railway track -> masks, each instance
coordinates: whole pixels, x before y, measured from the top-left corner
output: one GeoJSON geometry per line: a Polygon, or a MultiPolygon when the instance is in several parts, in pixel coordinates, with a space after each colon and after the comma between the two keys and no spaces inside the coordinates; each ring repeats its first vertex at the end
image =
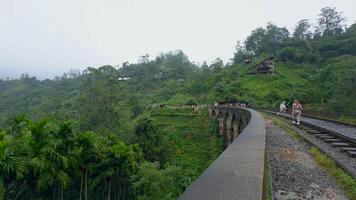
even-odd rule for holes
{"type": "MultiPolygon", "coordinates": [[[[301,126],[297,126],[301,129],[303,129],[326,143],[328,143],[332,146],[341,150],[351,157],[356,157],[356,126],[351,124],[341,123],[337,121],[330,120],[326,120],[319,118],[314,118],[310,116],[302,117],[301,126]]],[[[292,115],[285,113],[277,115],[293,121],[292,115]]],[[[276,115],[278,113],[273,111],[268,110],[261,110],[261,111],[276,115]]]]}
{"type": "MultiPolygon", "coordinates": [[[[325,144],[338,153],[330,153],[330,151],[326,151],[321,148],[317,144],[310,141],[313,145],[318,146],[319,149],[333,158],[335,162],[356,180],[356,125],[335,122],[331,120],[323,120],[319,118],[313,118],[310,116],[306,117],[303,117],[300,126],[295,125],[295,127],[301,131],[310,135],[310,137],[315,138],[322,143],[327,143],[325,144]],[[337,154],[345,154],[342,156],[337,156],[337,154]]],[[[281,114],[277,115],[277,112],[269,110],[264,110],[258,109],[259,111],[278,116],[289,120],[293,120],[292,115],[288,114],[281,114]]]]}

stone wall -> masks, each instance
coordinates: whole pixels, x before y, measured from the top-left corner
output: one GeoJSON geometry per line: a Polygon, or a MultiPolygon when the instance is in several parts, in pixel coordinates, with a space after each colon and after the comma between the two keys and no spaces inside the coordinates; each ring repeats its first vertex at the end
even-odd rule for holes
{"type": "Polygon", "coordinates": [[[210,108],[210,112],[212,116],[216,116],[219,121],[220,135],[225,137],[227,149],[203,172],[203,174],[178,198],[182,200],[227,200],[231,199],[242,200],[259,200],[264,198],[264,172],[265,150],[265,138],[266,134],[264,121],[260,114],[254,110],[232,107],[215,106],[210,108]]]}

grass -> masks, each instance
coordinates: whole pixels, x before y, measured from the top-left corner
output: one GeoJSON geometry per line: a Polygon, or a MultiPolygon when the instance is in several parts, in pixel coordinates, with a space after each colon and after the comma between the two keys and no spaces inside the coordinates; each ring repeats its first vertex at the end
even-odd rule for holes
{"type": "Polygon", "coordinates": [[[281,98],[288,98],[294,94],[299,93],[300,89],[305,87],[309,83],[306,79],[298,75],[303,73],[305,69],[302,67],[289,67],[279,65],[275,66],[276,74],[272,76],[260,75],[246,75],[239,78],[242,84],[244,89],[247,89],[250,94],[258,98],[255,99],[262,99],[266,96],[270,94],[272,90],[276,92],[281,98]]]}
{"type": "Polygon", "coordinates": [[[153,111],[151,115],[157,122],[162,132],[170,138],[170,151],[168,157],[167,162],[181,167],[188,173],[190,178],[192,181],[198,177],[220,154],[223,150],[223,137],[218,137],[215,131],[216,127],[215,120],[211,118],[206,110],[202,110],[198,112],[194,111],[191,109],[181,109],[159,108],[153,111]]]}
{"type": "Polygon", "coordinates": [[[339,121],[351,124],[356,125],[356,118],[354,116],[350,116],[342,115],[336,120],[340,120],[339,121]]]}
{"type": "Polygon", "coordinates": [[[271,119],[275,125],[281,128],[289,135],[295,140],[303,140],[303,138],[298,134],[296,130],[293,129],[293,128],[286,124],[286,122],[282,120],[272,116],[268,115],[264,113],[261,114],[266,118],[271,119]]]}
{"type": "Polygon", "coordinates": [[[271,184],[271,177],[269,165],[267,153],[266,152],[265,163],[265,181],[264,185],[265,189],[265,200],[270,200],[272,199],[271,194],[272,190],[271,186],[270,182],[271,184]]]}
{"type": "Polygon", "coordinates": [[[348,174],[341,168],[335,163],[335,161],[330,158],[326,155],[322,153],[315,147],[311,147],[310,152],[310,153],[317,164],[330,174],[330,175],[334,177],[339,185],[341,185],[344,190],[349,198],[352,199],[356,200],[356,179],[355,179],[348,174]]]}

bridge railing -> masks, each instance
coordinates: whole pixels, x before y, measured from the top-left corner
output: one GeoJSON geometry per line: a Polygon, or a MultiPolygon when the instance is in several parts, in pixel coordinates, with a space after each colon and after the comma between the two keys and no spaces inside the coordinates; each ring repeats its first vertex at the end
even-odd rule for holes
{"type": "Polygon", "coordinates": [[[220,111],[237,113],[241,115],[250,115],[248,116],[239,116],[242,120],[244,118],[249,120],[247,124],[238,136],[225,150],[201,175],[197,180],[193,182],[179,198],[182,200],[218,200],[222,199],[227,200],[231,199],[244,200],[248,199],[259,200],[264,198],[264,171],[266,134],[264,121],[261,115],[256,111],[249,109],[226,107],[216,107],[216,109],[220,109],[220,111]]]}

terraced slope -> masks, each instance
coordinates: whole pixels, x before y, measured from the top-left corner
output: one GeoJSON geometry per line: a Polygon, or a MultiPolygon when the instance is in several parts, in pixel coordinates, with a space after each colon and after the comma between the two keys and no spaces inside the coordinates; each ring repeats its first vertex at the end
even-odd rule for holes
{"type": "Polygon", "coordinates": [[[170,138],[169,151],[166,161],[171,164],[174,164],[183,168],[189,176],[192,182],[196,178],[208,167],[210,163],[214,161],[223,150],[223,139],[219,137],[216,130],[217,126],[216,121],[207,114],[209,113],[205,110],[194,111],[193,109],[185,109],[179,108],[175,109],[171,108],[162,108],[153,111],[151,115],[158,123],[160,130],[170,138]]]}

